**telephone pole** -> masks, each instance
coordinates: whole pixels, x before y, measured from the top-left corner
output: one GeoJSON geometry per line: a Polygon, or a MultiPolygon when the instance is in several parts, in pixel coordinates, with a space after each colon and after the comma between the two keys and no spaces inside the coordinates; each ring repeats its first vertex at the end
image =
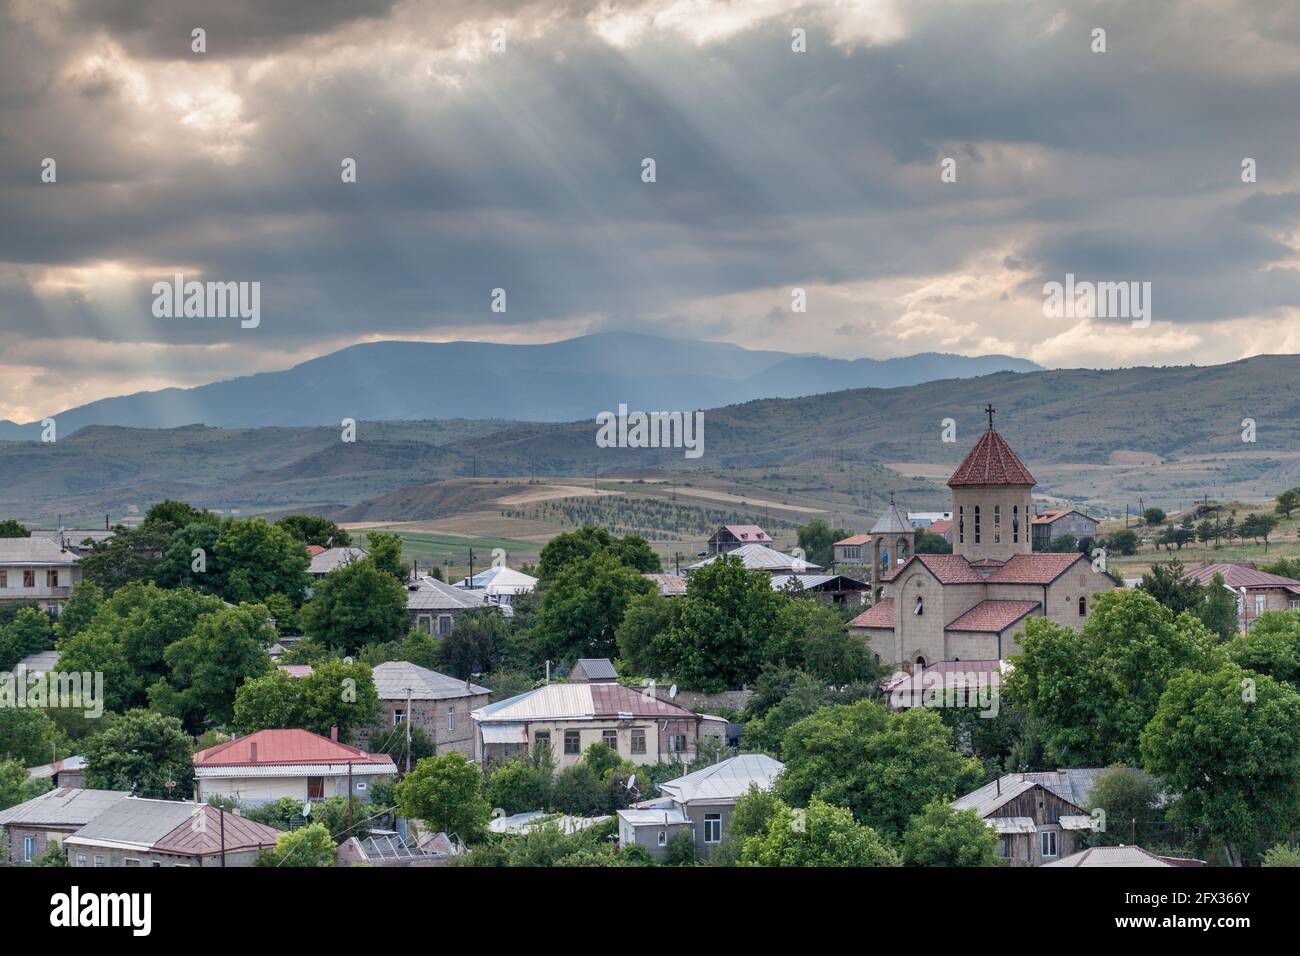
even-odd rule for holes
{"type": "Polygon", "coordinates": [[[409,686],[407,689],[407,706],[405,714],[405,736],[406,746],[405,767],[406,773],[410,774],[411,766],[411,724],[412,690],[409,686]]]}

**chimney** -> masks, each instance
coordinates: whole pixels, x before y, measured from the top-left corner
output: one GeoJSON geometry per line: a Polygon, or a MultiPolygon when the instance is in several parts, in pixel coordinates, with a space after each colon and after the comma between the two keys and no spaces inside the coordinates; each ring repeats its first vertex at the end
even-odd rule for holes
{"type": "Polygon", "coordinates": [[[250,763],[257,763],[257,742],[253,740],[250,744],[250,763]]]}
{"type": "Polygon", "coordinates": [[[330,732],[330,737],[331,741],[336,742],[338,741],[338,725],[332,725],[330,732]]]}

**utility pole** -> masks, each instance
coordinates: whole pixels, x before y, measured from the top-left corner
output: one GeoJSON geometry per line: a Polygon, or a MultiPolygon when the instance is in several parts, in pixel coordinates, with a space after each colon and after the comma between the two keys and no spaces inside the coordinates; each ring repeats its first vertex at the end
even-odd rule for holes
{"type": "Polygon", "coordinates": [[[226,867],[226,855],[224,831],[224,807],[218,806],[220,826],[220,839],[221,851],[220,855],[221,863],[221,867],[226,867]]]}
{"type": "Polygon", "coordinates": [[[545,682],[549,686],[550,680],[550,668],[551,662],[549,659],[545,661],[545,669],[546,673],[545,682]]]}
{"type": "Polygon", "coordinates": [[[352,837],[353,819],[353,775],[352,760],[348,759],[348,797],[347,828],[348,836],[352,837]]]}
{"type": "Polygon", "coordinates": [[[412,690],[408,685],[407,692],[407,706],[405,714],[405,732],[406,748],[405,767],[406,773],[410,774],[411,766],[411,739],[412,699],[412,690]]]}

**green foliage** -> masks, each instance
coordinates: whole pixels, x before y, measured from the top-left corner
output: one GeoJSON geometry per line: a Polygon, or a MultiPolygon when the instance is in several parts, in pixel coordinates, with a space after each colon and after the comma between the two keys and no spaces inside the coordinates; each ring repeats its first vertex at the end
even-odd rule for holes
{"type": "Polygon", "coordinates": [[[492,767],[485,790],[485,796],[493,809],[501,809],[508,815],[528,811],[547,808],[551,803],[551,784],[552,770],[549,765],[541,764],[524,754],[492,767]]]}
{"type": "Polygon", "coordinates": [[[746,748],[779,757],[787,731],[797,722],[828,706],[854,703],[859,700],[881,697],[879,685],[871,682],[853,684],[841,689],[832,688],[808,673],[786,667],[764,669],[755,685],[755,694],[747,707],[744,743],[746,748]]]}
{"type": "MultiPolygon", "coordinates": [[[[310,823],[323,826],[336,844],[344,843],[351,835],[363,839],[370,834],[371,824],[368,818],[376,811],[369,803],[354,800],[352,809],[353,821],[350,831],[348,825],[348,801],[346,797],[336,796],[311,803],[310,823]]],[[[293,797],[284,797],[275,801],[241,811],[243,816],[251,820],[282,830],[289,830],[296,821],[301,826],[305,821],[302,815],[303,801],[293,797]]]]}
{"type": "Polygon", "coordinates": [[[169,697],[169,707],[161,711],[180,717],[191,729],[200,727],[206,722],[225,723],[231,719],[236,692],[247,680],[259,677],[273,669],[266,651],[277,635],[267,623],[269,613],[263,605],[242,604],[236,608],[226,607],[198,618],[192,634],[170,644],[163,653],[170,672],[168,685],[177,692],[169,697]]]}
{"type": "Polygon", "coordinates": [[[12,620],[0,627],[0,672],[9,672],[22,659],[32,654],[54,648],[55,629],[49,614],[31,607],[25,607],[20,609],[12,620]]]}
{"type": "Polygon", "coordinates": [[[633,534],[619,539],[604,528],[593,525],[586,525],[574,531],[561,534],[551,539],[542,550],[537,568],[537,575],[545,585],[551,585],[565,569],[601,554],[608,555],[618,564],[638,573],[656,573],[662,570],[660,559],[650,548],[646,540],[633,534]]]}
{"type": "Polygon", "coordinates": [[[367,534],[367,549],[369,559],[378,570],[394,578],[400,583],[404,583],[407,577],[407,570],[402,558],[402,539],[397,533],[376,531],[367,534]]]}
{"type": "Polygon", "coordinates": [[[1279,494],[1276,498],[1276,512],[1289,520],[1295,510],[1300,509],[1300,490],[1294,489],[1289,489],[1279,494]]]}
{"type": "Polygon", "coordinates": [[[611,657],[616,655],[615,635],[628,605],[634,598],[651,590],[653,585],[637,571],[624,564],[610,551],[602,550],[563,565],[554,575],[543,592],[541,606],[532,633],[538,652],[553,660],[571,661],[583,657],[611,657]]]}
{"type": "Polygon", "coordinates": [[[1143,510],[1142,517],[1145,523],[1152,526],[1163,524],[1167,516],[1163,510],[1157,507],[1151,507],[1143,510]]]}
{"type": "Polygon", "coordinates": [[[1267,611],[1254,621],[1250,629],[1227,644],[1225,649],[1230,660],[1244,668],[1288,684],[1300,692],[1300,611],[1267,611]]]}
{"type": "Polygon", "coordinates": [[[321,516],[305,514],[292,514],[279,519],[276,524],[305,545],[314,545],[322,547],[348,547],[352,543],[349,533],[330,520],[321,516]]]}
{"type": "Polygon", "coordinates": [[[666,851],[665,864],[669,866],[690,866],[696,864],[696,847],[694,835],[689,829],[683,829],[669,839],[666,851]]]}
{"type": "Polygon", "coordinates": [[[310,562],[303,545],[286,531],[259,518],[227,522],[223,527],[213,547],[216,564],[220,571],[224,596],[232,602],[260,602],[277,593],[297,599],[309,582],[307,572],[310,562]]]}
{"type": "Polygon", "coordinates": [[[1100,774],[1089,794],[1089,813],[1099,809],[1104,813],[1105,829],[1092,831],[1091,840],[1093,845],[1117,845],[1124,844],[1151,845],[1160,832],[1164,819],[1158,808],[1158,788],[1154,779],[1137,769],[1129,767],[1112,767],[1100,774]]]}
{"type": "Polygon", "coordinates": [[[168,533],[192,524],[198,523],[219,526],[222,521],[219,516],[210,511],[196,507],[184,501],[166,499],[151,506],[145,514],[143,524],[152,527],[160,527],[168,533]]]}
{"type": "Polygon", "coordinates": [[[674,599],[665,598],[655,588],[630,600],[615,634],[619,654],[627,670],[633,673],[648,674],[655,673],[659,665],[657,643],[668,631],[672,624],[674,599]]]}
{"type": "Polygon", "coordinates": [[[610,812],[610,794],[605,784],[593,768],[583,760],[559,771],[554,778],[551,790],[551,804],[557,811],[578,816],[591,816],[610,812]]]}
{"type": "Polygon", "coordinates": [[[12,759],[6,759],[0,762],[0,811],[22,802],[26,799],[23,786],[26,775],[26,768],[20,763],[12,759]]]}
{"type": "Polygon", "coordinates": [[[397,805],[402,816],[422,820],[434,830],[458,835],[466,844],[485,837],[491,809],[479,791],[480,775],[478,768],[461,754],[452,752],[439,757],[423,759],[396,787],[397,805]]]}
{"type": "Polygon", "coordinates": [[[64,735],[47,713],[35,709],[4,707],[0,709],[0,759],[14,759],[24,767],[40,765],[69,755],[68,745],[64,735]]]}
{"type": "Polygon", "coordinates": [[[998,838],[996,831],[990,829],[974,810],[955,810],[945,800],[935,800],[924,807],[921,813],[912,818],[903,837],[902,846],[902,860],[905,865],[931,867],[990,867],[1002,865],[996,853],[998,838]]]}
{"type": "MultiPolygon", "coordinates": [[[[386,734],[373,738],[369,752],[389,754],[399,769],[406,767],[408,746],[407,737],[407,728],[405,722],[386,734]]],[[[413,723],[409,726],[410,738],[409,744],[410,762],[413,767],[419,760],[436,755],[435,742],[418,726],[413,723]]]]}
{"type": "Polygon", "coordinates": [[[743,866],[788,867],[900,866],[899,856],[875,830],[856,821],[849,811],[814,798],[805,811],[794,810],[781,800],[774,801],[772,812],[762,831],[743,840],[738,863],[743,866]]]}
{"type": "Polygon", "coordinates": [[[944,535],[937,534],[929,531],[924,528],[917,528],[915,535],[915,544],[914,551],[918,554],[951,554],[954,548],[944,535]]]}
{"type": "Polygon", "coordinates": [[[1204,625],[1223,642],[1231,641],[1236,637],[1239,631],[1237,599],[1234,593],[1224,586],[1223,576],[1216,573],[1213,577],[1211,584],[1206,590],[1204,601],[1195,612],[1204,625]]]}
{"type": "Polygon", "coordinates": [[[500,659],[508,628],[500,609],[486,606],[466,610],[459,615],[450,634],[442,640],[439,650],[439,669],[460,679],[469,679],[473,674],[493,671],[500,659]]]}
{"type": "Polygon", "coordinates": [[[1049,766],[1096,766],[1116,762],[1132,765],[1139,764],[1138,737],[1154,713],[1168,681],[1181,670],[1212,670],[1221,658],[1215,637],[1191,614],[1174,615],[1144,590],[1111,590],[1100,596],[1080,633],[1041,617],[1030,618],[1019,640],[1024,652],[1016,658],[1004,690],[1038,720],[1049,766]]]}
{"type": "Polygon", "coordinates": [[[1121,555],[1128,556],[1136,554],[1139,544],[1139,540],[1135,530],[1125,529],[1112,533],[1107,540],[1106,546],[1107,550],[1121,555]]]}
{"type": "Polygon", "coordinates": [[[316,583],[313,597],[303,606],[300,617],[303,633],[308,638],[330,646],[340,646],[351,654],[366,645],[393,641],[405,637],[409,629],[406,589],[396,577],[384,571],[371,557],[346,564],[332,571],[316,583]]]}
{"type": "Polygon", "coordinates": [[[797,543],[809,562],[828,568],[834,561],[833,543],[855,534],[852,529],[832,529],[824,518],[818,517],[797,528],[797,543]]]}
{"type": "Polygon", "coordinates": [[[370,666],[360,661],[349,663],[334,658],[315,663],[313,673],[304,677],[294,678],[277,669],[247,682],[236,690],[231,724],[242,734],[270,728],[302,728],[321,735],[329,735],[332,727],[338,727],[340,740],[350,740],[354,728],[372,725],[379,720],[380,706],[370,666]]]}
{"type": "Polygon", "coordinates": [[[6,519],[0,522],[0,538],[26,538],[30,537],[30,531],[20,523],[13,519],[6,519]]]}
{"type": "Polygon", "coordinates": [[[174,533],[156,569],[155,578],[159,585],[170,588],[188,587],[201,592],[221,595],[226,593],[224,578],[215,555],[215,547],[221,533],[221,526],[210,522],[197,522],[184,526],[174,533]]]}
{"type": "Polygon", "coordinates": [[[83,752],[87,762],[85,775],[87,788],[128,790],[141,797],[183,800],[189,798],[193,791],[193,776],[191,738],[185,733],[179,720],[150,711],[137,709],[128,711],[107,730],[85,741],[83,752]]]}
{"type": "Polygon", "coordinates": [[[329,867],[334,865],[336,845],[327,827],[318,822],[282,834],[277,838],[275,847],[263,851],[257,858],[255,866],[263,867],[291,866],[296,867],[329,867]]]}
{"type": "Polygon", "coordinates": [[[1261,866],[1268,867],[1300,867],[1300,849],[1295,846],[1286,844],[1277,844],[1269,849],[1264,855],[1261,862],[1261,866]]]}
{"type": "Polygon", "coordinates": [[[1231,663],[1210,672],[1186,671],[1170,679],[1153,717],[1140,737],[1144,767],[1180,797],[1170,813],[1182,823],[1200,828],[1223,844],[1233,866],[1258,858],[1273,841],[1294,835],[1300,812],[1300,739],[1294,731],[1300,723],[1300,696],[1291,686],[1245,670],[1231,663]]]}
{"type": "Polygon", "coordinates": [[[75,585],[68,600],[64,605],[55,624],[55,629],[59,639],[71,638],[85,630],[104,604],[104,595],[102,590],[92,582],[83,581],[75,585]]]}
{"type": "Polygon", "coordinates": [[[66,855],[58,843],[49,843],[44,854],[35,860],[33,865],[40,867],[67,867],[69,864],[66,855]]]}
{"type": "Polygon", "coordinates": [[[526,834],[504,836],[474,849],[459,865],[541,868],[539,867],[593,865],[608,866],[643,865],[646,861],[644,856],[623,851],[614,857],[609,838],[615,829],[612,821],[570,834],[564,833],[555,821],[545,820],[532,827],[526,834]]]}
{"type": "Polygon", "coordinates": [[[112,537],[105,541],[96,542],[90,553],[83,555],[80,562],[83,572],[83,579],[99,586],[106,595],[110,596],[120,588],[132,583],[141,583],[155,580],[164,554],[170,543],[171,527],[163,521],[134,528],[117,527],[112,537]]]}
{"type": "Polygon", "coordinates": [[[777,794],[790,805],[802,805],[815,798],[849,809],[858,821],[893,839],[902,834],[911,817],[936,798],[949,800],[974,788],[983,777],[979,760],[959,754],[953,747],[951,732],[934,711],[918,708],[887,714],[882,706],[869,700],[853,704],[825,708],[791,726],[782,747],[785,769],[778,779],[777,794]]]}

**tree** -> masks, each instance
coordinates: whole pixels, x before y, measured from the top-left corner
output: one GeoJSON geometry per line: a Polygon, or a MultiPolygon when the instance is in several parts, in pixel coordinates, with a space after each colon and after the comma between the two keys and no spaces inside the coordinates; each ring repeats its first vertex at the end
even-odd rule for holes
{"type": "Polygon", "coordinates": [[[1295,821],[1300,815],[1300,738],[1294,732],[1300,720],[1300,695],[1289,686],[1229,663],[1212,672],[1186,672],[1173,676],[1160,700],[1158,709],[1140,738],[1144,767],[1180,797],[1171,812],[1180,822],[1199,828],[1223,843],[1230,865],[1239,866],[1258,857],[1281,836],[1294,833],[1295,821]]]}
{"type": "Polygon", "coordinates": [[[263,605],[242,604],[236,608],[227,607],[199,618],[191,635],[169,645],[164,654],[170,673],[170,686],[176,690],[175,713],[191,728],[201,727],[204,722],[225,723],[231,719],[236,692],[248,679],[259,677],[272,669],[267,651],[277,635],[267,622],[268,612],[263,605]]]}
{"type": "Polygon", "coordinates": [[[150,507],[144,517],[143,525],[154,526],[161,526],[164,531],[168,533],[195,523],[203,523],[215,526],[221,525],[221,517],[212,512],[192,505],[183,501],[168,499],[159,502],[150,507]]]}
{"type": "Polygon", "coordinates": [[[422,820],[437,831],[458,835],[466,844],[485,836],[491,807],[479,792],[480,771],[462,754],[452,752],[439,757],[423,759],[396,787],[397,806],[402,816],[422,820]]]}
{"type": "Polygon", "coordinates": [[[634,598],[627,605],[622,621],[616,630],[615,636],[619,654],[633,674],[654,675],[661,673],[661,657],[663,652],[659,642],[672,626],[675,604],[673,599],[666,598],[654,589],[634,598]]]}
{"type": "Polygon", "coordinates": [[[21,763],[12,759],[6,759],[0,762],[0,810],[6,809],[24,801],[26,798],[23,785],[26,777],[26,769],[21,763]]]}
{"type": "Polygon", "coordinates": [[[447,674],[466,680],[476,673],[489,672],[495,669],[499,661],[508,626],[499,608],[485,606],[466,610],[456,620],[451,633],[442,640],[439,654],[440,666],[447,674]]]}
{"type": "Polygon", "coordinates": [[[649,547],[645,539],[635,535],[618,538],[605,529],[592,525],[585,525],[575,531],[563,533],[550,540],[541,552],[536,572],[544,585],[549,585],[566,567],[603,553],[613,557],[617,563],[639,573],[659,572],[663,569],[660,560],[649,547]]]}
{"type": "Polygon", "coordinates": [[[338,646],[351,653],[368,644],[383,643],[404,637],[409,629],[406,590],[397,578],[381,569],[371,557],[341,565],[317,582],[312,598],[303,606],[300,617],[304,636],[328,646],[338,646]]]}
{"type": "Polygon", "coordinates": [[[826,708],[790,727],[782,747],[786,767],[777,781],[777,794],[790,805],[805,804],[814,797],[850,810],[858,821],[893,839],[901,835],[912,816],[934,799],[949,800],[976,787],[983,778],[979,760],[959,754],[952,746],[951,732],[935,712],[920,707],[887,714],[881,705],[868,700],[853,704],[826,708]]]}
{"type": "Polygon", "coordinates": [[[852,703],[865,698],[880,698],[881,692],[878,683],[870,682],[853,684],[843,688],[833,688],[806,672],[789,668],[777,667],[764,669],[755,683],[755,693],[745,710],[745,740],[746,748],[779,757],[784,739],[790,727],[824,707],[852,703]]]}
{"type": "Polygon", "coordinates": [[[502,809],[507,815],[545,808],[550,805],[551,767],[537,763],[527,755],[521,755],[492,767],[485,792],[486,797],[493,809],[502,809]]]}
{"type": "Polygon", "coordinates": [[[912,818],[904,835],[902,846],[902,861],[907,866],[992,867],[1002,864],[996,852],[998,836],[972,809],[955,810],[945,800],[935,800],[925,806],[921,813],[912,818]]]}
{"type": "Polygon", "coordinates": [[[134,582],[148,582],[156,579],[159,565],[170,542],[171,527],[161,521],[136,528],[116,527],[112,537],[94,544],[91,552],[82,556],[80,563],[83,573],[83,579],[99,586],[106,595],[110,596],[118,589],[134,582]]]}
{"type": "Polygon", "coordinates": [[[72,637],[86,629],[104,603],[104,595],[102,590],[92,582],[83,581],[74,586],[69,598],[62,608],[55,625],[56,634],[60,639],[72,637]]]}
{"type": "Polygon", "coordinates": [[[682,829],[669,840],[665,857],[665,864],[669,866],[690,866],[696,863],[696,849],[694,833],[687,829],[682,829]]]}
{"type": "Polygon", "coordinates": [[[24,767],[35,766],[54,761],[70,754],[67,741],[53,720],[43,711],[36,709],[9,707],[0,707],[0,760],[13,758],[24,767]]]}
{"type": "Polygon", "coordinates": [[[191,742],[178,719],[146,710],[129,710],[107,730],[86,740],[83,750],[87,763],[85,775],[88,788],[128,790],[141,797],[185,800],[193,793],[193,774],[191,742]]]}
{"type": "Polygon", "coordinates": [[[285,531],[261,518],[231,521],[225,524],[213,547],[216,563],[220,569],[224,596],[232,602],[261,602],[276,592],[297,599],[308,585],[307,571],[310,561],[302,544],[285,531]]]}
{"type": "Polygon", "coordinates": [[[346,547],[352,545],[349,533],[330,520],[321,516],[305,514],[291,514],[279,519],[276,524],[305,545],[314,545],[322,547],[346,547]]]}
{"type": "Polygon", "coordinates": [[[30,531],[14,519],[7,519],[0,522],[0,538],[25,538],[30,537],[30,531]]]}
{"type": "Polygon", "coordinates": [[[556,810],[578,816],[588,816],[610,812],[610,794],[605,785],[589,763],[581,761],[561,770],[554,778],[551,794],[552,804],[556,810]]]}
{"type": "Polygon", "coordinates": [[[1278,495],[1276,499],[1276,513],[1287,519],[1291,518],[1293,512],[1300,508],[1300,490],[1294,489],[1289,489],[1278,495]]]}
{"type": "Polygon", "coordinates": [[[393,577],[400,583],[404,584],[407,578],[407,569],[402,558],[402,538],[394,532],[375,531],[367,533],[366,544],[369,559],[377,569],[393,577]]]}
{"type": "Polygon", "coordinates": [[[1044,550],[1051,553],[1065,553],[1079,551],[1079,543],[1077,538],[1071,534],[1065,533],[1055,537],[1050,540],[1044,550]]]}
{"type": "Polygon", "coordinates": [[[1100,811],[1105,828],[1092,831],[1093,845],[1113,845],[1128,844],[1149,845],[1161,836],[1157,828],[1164,820],[1158,808],[1159,796],[1158,788],[1154,779],[1136,768],[1118,766],[1109,768],[1098,776],[1089,794],[1089,804],[1086,808],[1091,814],[1100,811]]]}
{"type": "Polygon", "coordinates": [[[1300,867],[1300,848],[1286,844],[1277,844],[1269,849],[1263,856],[1261,866],[1268,867],[1300,867]]]}
{"type": "Polygon", "coordinates": [[[1129,529],[1124,529],[1113,533],[1109,536],[1107,546],[1109,550],[1125,556],[1136,554],[1138,547],[1138,538],[1136,532],[1129,529]]]}
{"type": "Polygon", "coordinates": [[[564,566],[545,589],[540,610],[533,629],[533,639],[539,651],[551,659],[571,661],[581,657],[610,657],[616,654],[615,635],[628,605],[635,597],[651,590],[653,585],[637,571],[628,567],[606,550],[564,566]]]}
{"type": "Polygon", "coordinates": [[[1099,597],[1081,632],[1040,617],[1028,620],[1020,638],[1022,650],[1004,688],[1009,698],[1025,707],[1040,724],[1047,761],[1058,766],[1094,766],[1117,762],[1129,765],[1139,764],[1138,739],[1172,676],[1184,669],[1207,671],[1216,668],[1222,657],[1214,636],[1189,612],[1176,617],[1142,589],[1111,590],[1099,597]]]}
{"type": "Polygon", "coordinates": [[[812,618],[802,635],[802,655],[804,668],[815,677],[828,684],[840,686],[885,676],[862,639],[850,634],[847,625],[833,608],[812,600],[807,600],[813,608],[812,618]]]}
{"type": "Polygon", "coordinates": [[[29,655],[53,648],[55,632],[50,616],[44,612],[28,606],[19,610],[12,621],[0,627],[0,672],[10,672],[18,662],[29,655]]]}
{"type": "Polygon", "coordinates": [[[168,588],[187,587],[205,593],[220,594],[225,593],[223,577],[215,556],[216,544],[221,533],[220,525],[209,522],[195,522],[184,526],[174,533],[166,550],[156,569],[155,577],[158,584],[168,588]]]}
{"type": "Polygon", "coordinates": [[[855,534],[851,529],[832,529],[823,517],[812,518],[809,524],[797,527],[797,544],[809,562],[823,566],[830,566],[834,561],[833,543],[855,534]]]}
{"type": "Polygon", "coordinates": [[[263,867],[291,866],[296,867],[329,867],[334,865],[337,847],[329,831],[322,823],[313,823],[279,835],[274,848],[262,851],[257,858],[255,866],[263,867]]]}
{"type": "Polygon", "coordinates": [[[1196,612],[1205,601],[1205,587],[1193,579],[1186,577],[1184,567],[1181,561],[1174,559],[1166,565],[1153,565],[1149,573],[1144,575],[1140,586],[1142,590],[1153,596],[1157,601],[1175,614],[1190,610],[1196,612]]]}
{"type": "Polygon", "coordinates": [[[813,798],[805,811],[795,810],[780,800],[774,802],[772,814],[763,831],[745,839],[738,863],[744,866],[785,867],[900,866],[900,860],[897,854],[876,831],[857,822],[848,810],[813,798]]]}
{"type": "Polygon", "coordinates": [[[232,721],[234,728],[243,734],[269,728],[300,728],[326,736],[337,726],[341,740],[349,741],[355,728],[374,724],[379,720],[380,706],[370,666],[360,661],[325,660],[317,663],[312,674],[298,679],[278,669],[244,684],[235,693],[232,721]]]}
{"type": "Polygon", "coordinates": [[[1267,611],[1258,618],[1248,631],[1235,637],[1225,648],[1229,659],[1241,667],[1288,684],[1300,692],[1300,615],[1295,612],[1267,611]]]}
{"type": "Polygon", "coordinates": [[[1143,510],[1142,517],[1145,523],[1153,526],[1162,524],[1166,519],[1166,513],[1161,509],[1157,507],[1151,507],[1143,510]]]}
{"type": "Polygon", "coordinates": [[[1237,596],[1225,586],[1222,574],[1215,573],[1210,585],[1206,588],[1202,604],[1195,611],[1204,625],[1222,641],[1231,641],[1239,631],[1237,603],[1237,596]]]}

